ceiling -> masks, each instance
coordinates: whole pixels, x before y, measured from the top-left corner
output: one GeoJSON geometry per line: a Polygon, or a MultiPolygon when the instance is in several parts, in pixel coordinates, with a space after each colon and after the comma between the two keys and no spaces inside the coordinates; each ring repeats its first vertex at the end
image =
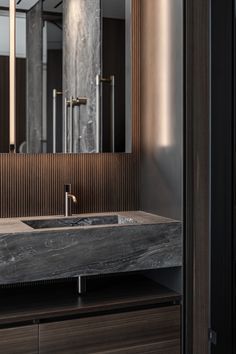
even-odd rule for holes
{"type": "MultiPolygon", "coordinates": [[[[103,16],[105,17],[116,18],[121,18],[119,19],[125,18],[125,4],[126,0],[102,0],[102,8],[103,16]]],[[[53,12],[59,13],[62,12],[62,2],[59,0],[43,0],[43,5],[44,11],[53,12]]],[[[34,6],[38,1],[39,0],[16,0],[16,4],[17,9],[24,10],[28,10],[34,6]]],[[[9,7],[9,0],[0,0],[0,7],[9,7]]]]}
{"type": "MultiPolygon", "coordinates": [[[[44,0],[43,2],[43,6],[45,11],[56,12],[62,12],[62,5],[60,0],[44,0]],[[59,4],[61,4],[57,7],[55,7],[59,4]]],[[[16,8],[22,10],[26,10],[26,11],[33,7],[38,1],[39,0],[16,0],[16,8]]],[[[9,7],[9,0],[0,0],[0,6],[3,7],[9,7]]]]}

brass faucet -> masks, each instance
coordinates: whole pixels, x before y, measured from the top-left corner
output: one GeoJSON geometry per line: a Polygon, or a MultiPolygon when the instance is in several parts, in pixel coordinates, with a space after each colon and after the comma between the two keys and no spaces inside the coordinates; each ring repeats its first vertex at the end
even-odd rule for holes
{"type": "Polygon", "coordinates": [[[77,199],[76,196],[71,193],[71,184],[65,184],[64,187],[64,215],[65,217],[72,216],[71,210],[71,206],[69,202],[71,200],[74,202],[72,203],[77,203],[77,199]]]}

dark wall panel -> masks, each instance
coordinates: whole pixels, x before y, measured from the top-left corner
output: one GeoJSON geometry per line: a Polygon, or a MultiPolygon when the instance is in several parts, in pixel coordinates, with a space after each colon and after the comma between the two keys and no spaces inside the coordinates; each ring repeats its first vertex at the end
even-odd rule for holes
{"type": "Polygon", "coordinates": [[[235,338],[235,328],[233,328],[233,316],[235,316],[235,309],[233,303],[233,292],[235,281],[233,277],[233,217],[233,192],[235,181],[233,181],[233,167],[235,170],[235,162],[233,160],[233,134],[235,114],[233,111],[233,102],[235,106],[233,94],[233,82],[235,70],[235,56],[233,61],[233,53],[235,44],[233,43],[235,20],[234,0],[213,0],[211,8],[212,20],[211,41],[212,61],[211,88],[212,111],[211,134],[212,143],[211,154],[211,167],[212,171],[211,180],[211,283],[211,327],[217,334],[217,343],[213,343],[211,349],[211,354],[228,354],[235,353],[236,348],[233,348],[233,341],[235,338]]]}
{"type": "Polygon", "coordinates": [[[17,58],[16,61],[16,151],[19,151],[19,148],[22,143],[25,142],[26,138],[26,59],[24,58],[17,58]]]}
{"type": "MultiPolygon", "coordinates": [[[[62,52],[61,48],[56,50],[48,50],[47,53],[47,152],[53,153],[53,91],[55,88],[58,92],[62,92],[62,52]]],[[[57,104],[56,108],[57,116],[56,132],[57,142],[56,151],[62,152],[62,128],[61,130],[62,124],[62,118],[63,114],[62,109],[62,95],[57,95],[57,104]]]]}
{"type": "Polygon", "coordinates": [[[9,126],[8,122],[9,112],[9,56],[1,56],[0,59],[0,114],[0,152],[8,152],[9,150],[9,126]]]}
{"type": "Polygon", "coordinates": [[[186,25],[185,29],[186,53],[185,89],[186,94],[185,119],[185,179],[184,183],[185,189],[185,266],[185,289],[186,353],[197,354],[209,354],[208,332],[209,324],[209,260],[210,216],[210,162],[209,158],[210,146],[210,120],[211,116],[210,105],[210,0],[185,0],[186,25]]]}
{"type": "MultiPolygon", "coordinates": [[[[126,94],[125,77],[126,71],[125,64],[125,20],[117,19],[103,18],[103,46],[102,50],[103,56],[103,77],[109,77],[114,74],[115,78],[115,152],[125,152],[125,109],[126,111],[125,102],[126,94]]],[[[112,151],[111,141],[110,137],[111,125],[111,106],[110,97],[111,89],[110,85],[103,85],[103,101],[102,105],[103,109],[103,152],[112,151]]]]}

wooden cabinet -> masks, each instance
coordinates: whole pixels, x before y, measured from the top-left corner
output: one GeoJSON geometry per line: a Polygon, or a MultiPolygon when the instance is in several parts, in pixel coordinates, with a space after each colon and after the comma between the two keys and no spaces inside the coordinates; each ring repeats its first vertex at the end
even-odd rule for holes
{"type": "Polygon", "coordinates": [[[40,325],[39,331],[40,343],[40,354],[86,354],[117,353],[138,354],[150,353],[171,354],[180,354],[180,306],[168,306],[170,307],[155,308],[91,317],[52,323],[40,325]]]}
{"type": "Polygon", "coordinates": [[[27,326],[8,328],[0,330],[0,353],[5,354],[38,354],[38,325],[33,325],[31,326],[27,326]]]}
{"type": "Polygon", "coordinates": [[[139,275],[125,276],[92,280],[87,283],[87,294],[78,297],[77,288],[77,281],[71,283],[66,282],[61,285],[52,285],[25,289],[20,289],[18,294],[16,288],[9,293],[0,296],[0,354],[180,354],[181,307],[180,303],[181,299],[180,295],[139,275]]]}

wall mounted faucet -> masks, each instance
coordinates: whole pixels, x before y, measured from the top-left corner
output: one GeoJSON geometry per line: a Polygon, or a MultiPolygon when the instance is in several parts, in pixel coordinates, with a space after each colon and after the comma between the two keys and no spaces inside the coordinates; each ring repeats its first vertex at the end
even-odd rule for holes
{"type": "Polygon", "coordinates": [[[71,211],[71,207],[70,202],[72,199],[73,203],[77,203],[77,197],[76,199],[75,195],[71,194],[71,184],[65,184],[64,187],[64,216],[67,217],[72,215],[71,211]]]}

